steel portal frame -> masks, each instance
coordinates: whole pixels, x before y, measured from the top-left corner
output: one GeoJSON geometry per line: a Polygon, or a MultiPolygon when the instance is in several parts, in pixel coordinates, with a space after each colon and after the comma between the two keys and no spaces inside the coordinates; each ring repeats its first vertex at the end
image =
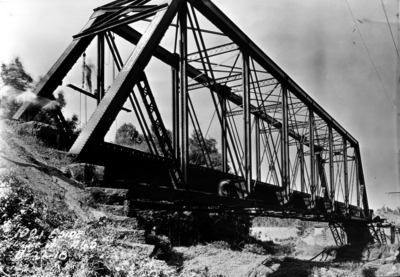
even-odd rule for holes
{"type": "MultiPolygon", "coordinates": [[[[308,219],[314,216],[320,220],[353,220],[370,221],[373,213],[369,209],[360,151],[358,141],[352,136],[302,89],[214,4],[208,0],[167,0],[160,4],[150,0],[121,0],[96,8],[89,21],[35,89],[37,96],[49,97],[94,38],[98,37],[97,50],[98,62],[97,75],[98,107],[70,150],[81,161],[96,163],[112,167],[112,162],[127,165],[137,162],[139,166],[153,167],[164,173],[162,181],[145,177],[136,178],[121,174],[110,177],[107,184],[111,186],[134,186],[144,182],[149,185],[137,191],[149,190],[155,193],[138,193],[136,197],[160,198],[160,186],[170,186],[176,193],[168,192],[164,199],[183,206],[223,205],[230,208],[238,207],[251,213],[262,210],[266,213],[280,212],[282,217],[292,216],[308,219]],[[106,143],[104,137],[119,112],[128,99],[131,103],[151,154],[106,143]],[[215,170],[206,145],[191,94],[203,92],[210,91],[211,102],[220,127],[222,168],[215,170]],[[151,89],[151,79],[145,77],[144,70],[152,57],[156,57],[171,68],[172,138],[168,134],[151,89]],[[119,70],[119,74],[109,88],[105,91],[104,78],[104,53],[106,43],[112,54],[119,70]],[[194,131],[204,157],[203,167],[189,164],[189,131],[191,127],[194,131]],[[207,197],[199,197],[201,193],[217,193],[218,181],[229,179],[242,199],[216,195],[207,203],[207,197]],[[124,64],[110,32],[137,46],[124,64]],[[172,51],[161,45],[161,41],[169,28],[177,28],[174,37],[175,44],[172,51]],[[142,34],[131,25],[139,22],[148,23],[147,28],[142,34]],[[234,174],[227,172],[230,165],[234,174]],[[195,50],[189,54],[189,45],[195,50]],[[242,115],[242,120],[237,120],[237,115],[242,115]],[[150,124],[157,134],[152,134],[150,124]],[[136,85],[139,93],[133,90],[136,85]]],[[[27,101],[15,115],[16,119],[33,115],[39,110],[27,101]]],[[[59,114],[61,125],[64,118],[59,114]]]]}

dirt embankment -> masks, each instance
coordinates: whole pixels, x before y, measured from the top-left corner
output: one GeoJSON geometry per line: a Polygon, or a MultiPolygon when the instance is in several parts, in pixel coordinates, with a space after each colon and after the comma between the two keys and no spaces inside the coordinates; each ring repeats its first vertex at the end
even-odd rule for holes
{"type": "Polygon", "coordinates": [[[46,147],[34,137],[21,133],[17,135],[18,123],[9,121],[0,121],[0,276],[203,276],[373,276],[395,276],[400,270],[400,265],[395,259],[395,248],[370,248],[367,255],[360,254],[356,260],[338,260],[341,249],[325,247],[330,244],[330,234],[321,229],[306,233],[301,237],[297,237],[294,229],[277,230],[273,228],[261,229],[255,232],[260,235],[260,243],[243,242],[233,250],[227,243],[219,242],[189,247],[177,247],[170,249],[158,241],[158,249],[169,254],[157,259],[159,253],[154,253],[155,245],[139,244],[133,242],[135,238],[131,229],[135,222],[124,217],[124,206],[93,205],[90,195],[84,184],[72,178],[61,168],[72,163],[74,157],[64,152],[46,147]],[[325,249],[326,251],[312,261],[307,261],[325,249]]]}
{"type": "Polygon", "coordinates": [[[57,203],[60,205],[65,205],[67,209],[72,211],[80,218],[85,221],[91,220],[94,216],[83,207],[81,200],[84,193],[83,186],[77,182],[66,177],[61,171],[61,167],[71,163],[72,157],[64,152],[49,148],[44,145],[34,137],[28,136],[19,136],[15,134],[18,124],[11,121],[0,121],[0,170],[11,170],[28,186],[41,195],[46,202],[57,203]]]}

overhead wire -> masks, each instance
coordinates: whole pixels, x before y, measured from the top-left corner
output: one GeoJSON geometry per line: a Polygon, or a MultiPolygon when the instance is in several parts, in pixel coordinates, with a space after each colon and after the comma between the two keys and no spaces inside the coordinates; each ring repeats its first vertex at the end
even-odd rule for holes
{"type": "Polygon", "coordinates": [[[392,39],[394,46],[396,50],[396,53],[399,59],[400,59],[400,57],[395,41],[389,21],[387,14],[387,12],[384,4],[382,0],[380,0],[386,19],[388,26],[392,39]]]}
{"type": "Polygon", "coordinates": [[[7,10],[9,9],[1,2],[5,2],[4,1],[0,1],[1,6],[11,15],[9,16],[13,16],[13,14],[9,11],[11,10],[7,10]]]}
{"type": "Polygon", "coordinates": [[[392,108],[396,115],[398,120],[400,121],[400,117],[394,105],[387,92],[379,73],[377,69],[370,53],[362,35],[357,24],[354,16],[350,6],[348,2],[348,0],[345,0],[348,8],[352,17],[354,23],[359,33],[365,48],[367,52],[373,66],[380,82],[389,102],[390,102],[392,108]]]}

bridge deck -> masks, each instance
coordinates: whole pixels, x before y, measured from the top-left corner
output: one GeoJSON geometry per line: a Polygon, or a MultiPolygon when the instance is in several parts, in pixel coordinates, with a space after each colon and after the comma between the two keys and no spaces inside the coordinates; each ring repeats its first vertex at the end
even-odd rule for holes
{"type": "Polygon", "coordinates": [[[168,165],[165,158],[140,151],[130,148],[109,143],[102,143],[97,155],[93,155],[83,161],[105,166],[105,176],[101,187],[124,189],[129,190],[129,198],[135,200],[134,204],[135,208],[173,210],[187,210],[198,209],[215,211],[215,207],[242,212],[252,215],[262,215],[297,218],[306,220],[329,221],[342,221],[351,220],[368,222],[372,219],[365,215],[363,210],[350,204],[350,213],[346,214],[344,203],[335,200],[335,207],[333,212],[322,196],[316,196],[316,204],[314,208],[310,207],[310,194],[294,190],[291,199],[287,202],[283,201],[283,191],[281,187],[261,182],[255,182],[254,190],[243,198],[237,195],[233,197],[218,195],[218,184],[224,180],[237,180],[237,182],[244,182],[235,175],[195,165],[189,165],[189,184],[193,190],[172,189],[168,165]],[[162,203],[157,201],[168,201],[162,203]],[[118,163],[115,162],[118,157],[118,163]]]}

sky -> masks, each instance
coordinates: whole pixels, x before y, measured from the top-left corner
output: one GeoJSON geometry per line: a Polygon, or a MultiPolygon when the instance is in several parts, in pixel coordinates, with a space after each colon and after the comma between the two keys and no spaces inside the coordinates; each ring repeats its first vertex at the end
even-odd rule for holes
{"type": "MultiPolygon", "coordinates": [[[[213,2],[298,84],[348,131],[359,141],[370,206],[375,209],[385,205],[391,207],[400,206],[400,194],[387,195],[387,192],[400,191],[399,177],[398,146],[399,117],[396,116],[397,105],[396,88],[398,57],[396,50],[399,39],[397,14],[399,10],[396,0],[314,0],[214,0],[213,2]],[[386,19],[382,3],[386,9],[388,20],[386,19]]],[[[20,57],[25,68],[36,80],[45,75],[72,40],[72,36],[78,33],[85,24],[95,8],[109,2],[109,0],[89,0],[85,1],[71,0],[0,0],[0,62],[7,63],[16,56],[20,57]]],[[[81,72],[80,65],[76,65],[64,80],[63,85],[59,88],[65,92],[67,103],[64,113],[69,118],[74,112],[84,119],[86,114],[82,110],[85,101],[77,93],[64,86],[69,83],[80,84],[81,72]]],[[[87,99],[88,119],[95,106],[91,99],[87,99]]],[[[87,57],[88,63],[94,63],[94,50],[88,49],[87,57]]],[[[117,128],[125,119],[121,114],[112,128],[117,128]]],[[[112,70],[107,66],[107,78],[111,81],[112,70]]],[[[105,139],[112,140],[112,132],[105,139]]],[[[106,53],[106,62],[111,59],[106,53]]],[[[169,109],[167,105],[160,109],[169,109]]],[[[154,65],[153,70],[158,71],[154,65]]]]}

